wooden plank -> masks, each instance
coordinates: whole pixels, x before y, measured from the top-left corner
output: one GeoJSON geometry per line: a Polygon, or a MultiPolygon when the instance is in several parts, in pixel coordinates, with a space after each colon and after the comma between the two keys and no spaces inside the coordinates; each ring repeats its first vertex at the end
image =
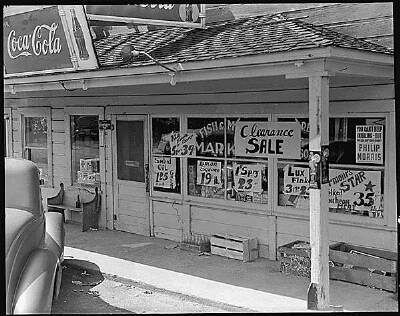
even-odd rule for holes
{"type": "MultiPolygon", "coordinates": [[[[52,132],[58,132],[63,133],[65,130],[65,122],[60,120],[61,121],[52,121],[52,132]]],[[[56,102],[55,99],[54,101],[56,102]]],[[[58,102],[60,102],[59,100],[58,102]]]]}
{"type": "Polygon", "coordinates": [[[53,166],[59,166],[63,168],[65,167],[66,161],[65,156],[63,155],[53,155],[53,166]]]}
{"type": "Polygon", "coordinates": [[[329,267],[330,278],[332,279],[345,281],[349,282],[387,290],[389,291],[396,292],[396,276],[386,276],[374,273],[371,273],[367,270],[359,270],[351,269],[340,267],[333,267],[329,267]]]}
{"type": "Polygon", "coordinates": [[[243,260],[243,252],[240,252],[219,247],[211,245],[211,253],[217,255],[223,256],[239,260],[243,260]]]}
{"type": "MultiPolygon", "coordinates": [[[[155,227],[154,229],[154,233],[157,238],[158,236],[162,235],[170,237],[165,239],[177,240],[175,241],[180,241],[182,237],[182,231],[177,229],[170,228],[164,227],[155,227]]],[[[166,238],[164,237],[159,237],[162,238],[166,238]]]]}
{"type": "Polygon", "coordinates": [[[159,214],[168,214],[177,216],[181,213],[182,207],[182,205],[180,204],[168,202],[154,201],[153,202],[153,210],[154,214],[158,213],[159,214]]]}
{"type": "Polygon", "coordinates": [[[154,226],[159,226],[163,227],[179,229],[181,228],[181,224],[178,220],[178,217],[175,215],[158,213],[154,213],[154,226]]]}
{"type": "MultiPolygon", "coordinates": [[[[265,244],[259,244],[259,257],[262,258],[266,258],[272,260],[270,257],[270,249],[269,245],[265,244]]],[[[272,259],[275,260],[277,259],[272,259]]]]}
{"type": "Polygon", "coordinates": [[[222,248],[234,249],[235,250],[242,251],[242,253],[244,249],[243,242],[236,242],[231,240],[215,237],[214,236],[210,238],[211,245],[214,246],[222,248]]]}
{"type": "Polygon", "coordinates": [[[329,26],[329,29],[359,38],[365,37],[378,36],[385,34],[393,34],[393,17],[389,17],[377,20],[359,21],[347,23],[344,25],[335,25],[329,26]]]}
{"type": "Polygon", "coordinates": [[[397,265],[395,261],[393,261],[381,258],[375,258],[363,255],[358,254],[354,254],[341,251],[338,251],[330,249],[329,254],[329,259],[334,262],[346,264],[373,269],[394,273],[398,272],[397,271],[397,265]]]}
{"type": "Polygon", "coordinates": [[[65,134],[62,132],[53,132],[52,135],[52,139],[53,143],[60,144],[64,144],[65,142],[65,134]]]}
{"type": "Polygon", "coordinates": [[[52,120],[55,121],[60,120],[64,120],[64,108],[55,108],[54,106],[51,110],[52,120]]]}
{"type": "Polygon", "coordinates": [[[235,225],[246,226],[259,229],[266,229],[267,225],[267,215],[262,215],[251,213],[247,214],[235,212],[233,211],[212,209],[204,207],[192,206],[191,209],[192,215],[191,213],[192,220],[206,220],[211,222],[215,222],[235,225]]]}

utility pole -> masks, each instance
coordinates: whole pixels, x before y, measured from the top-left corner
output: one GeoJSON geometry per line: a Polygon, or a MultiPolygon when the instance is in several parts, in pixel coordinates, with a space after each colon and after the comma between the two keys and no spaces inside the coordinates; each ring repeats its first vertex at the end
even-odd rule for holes
{"type": "Polygon", "coordinates": [[[310,157],[309,161],[310,169],[310,233],[311,255],[311,281],[308,292],[307,308],[313,310],[326,310],[329,306],[329,247],[328,224],[328,215],[329,207],[328,203],[329,169],[328,164],[329,146],[329,77],[321,75],[314,75],[309,77],[309,114],[310,130],[309,145],[310,157]]]}

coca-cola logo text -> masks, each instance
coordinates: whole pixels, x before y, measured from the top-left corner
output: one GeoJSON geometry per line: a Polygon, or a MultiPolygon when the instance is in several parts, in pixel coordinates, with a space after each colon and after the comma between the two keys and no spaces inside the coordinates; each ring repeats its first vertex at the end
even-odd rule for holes
{"type": "Polygon", "coordinates": [[[13,30],[9,33],[7,43],[8,54],[11,59],[15,59],[21,56],[29,56],[33,54],[37,56],[43,55],[56,54],[60,53],[61,49],[60,38],[56,36],[56,31],[59,25],[53,22],[50,26],[45,24],[40,25],[36,26],[31,34],[19,35],[17,37],[15,30],[13,30]]]}

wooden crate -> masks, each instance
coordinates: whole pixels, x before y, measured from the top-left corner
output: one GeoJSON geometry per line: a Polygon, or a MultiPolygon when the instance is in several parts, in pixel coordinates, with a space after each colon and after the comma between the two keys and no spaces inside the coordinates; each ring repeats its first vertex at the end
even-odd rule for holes
{"type": "Polygon", "coordinates": [[[393,292],[397,292],[397,253],[386,251],[356,246],[344,243],[338,243],[331,246],[329,256],[334,265],[330,267],[330,279],[340,280],[381,289],[393,292]]]}
{"type": "Polygon", "coordinates": [[[228,235],[215,235],[210,238],[211,246],[211,253],[214,254],[231,258],[241,260],[247,262],[255,260],[258,256],[258,242],[256,238],[247,238],[228,235]]]}
{"type": "Polygon", "coordinates": [[[284,273],[307,277],[311,278],[311,250],[308,242],[297,240],[279,247],[278,248],[280,267],[280,271],[284,273]],[[304,245],[304,248],[294,248],[298,244],[304,245]]]}

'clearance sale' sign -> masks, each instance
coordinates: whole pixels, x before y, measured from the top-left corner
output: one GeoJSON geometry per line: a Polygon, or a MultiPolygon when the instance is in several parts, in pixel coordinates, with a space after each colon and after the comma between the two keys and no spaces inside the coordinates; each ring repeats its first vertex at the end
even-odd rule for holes
{"type": "Polygon", "coordinates": [[[296,122],[237,122],[235,129],[235,136],[234,140],[235,144],[235,156],[256,157],[270,157],[294,159],[299,159],[300,157],[301,126],[296,122]]]}

